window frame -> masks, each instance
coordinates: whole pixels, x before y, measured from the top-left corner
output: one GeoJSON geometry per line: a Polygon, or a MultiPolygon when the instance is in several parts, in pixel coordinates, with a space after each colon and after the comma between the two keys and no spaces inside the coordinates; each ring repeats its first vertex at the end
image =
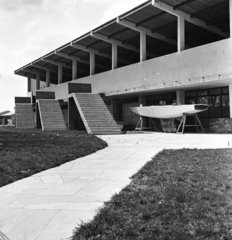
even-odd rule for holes
{"type": "Polygon", "coordinates": [[[220,96],[220,115],[216,117],[214,116],[210,116],[210,106],[208,111],[207,109],[207,116],[198,116],[201,118],[230,118],[230,113],[227,115],[223,115],[223,107],[222,102],[223,96],[228,96],[229,99],[229,91],[228,86],[226,87],[222,87],[208,88],[195,90],[185,91],[185,103],[189,101],[188,100],[192,99],[196,100],[194,101],[197,105],[199,102],[199,98],[206,97],[208,98],[208,103],[210,103],[211,98],[220,96]],[[213,94],[209,91],[214,89],[220,89],[220,93],[216,94],[216,93],[213,94]],[[202,91],[207,91],[207,95],[200,95],[199,92],[204,92],[202,91]],[[191,96],[190,92],[196,92],[195,96],[191,96]],[[226,93],[224,93],[223,89],[227,89],[226,93]],[[188,95],[190,96],[187,96],[188,95]]]}

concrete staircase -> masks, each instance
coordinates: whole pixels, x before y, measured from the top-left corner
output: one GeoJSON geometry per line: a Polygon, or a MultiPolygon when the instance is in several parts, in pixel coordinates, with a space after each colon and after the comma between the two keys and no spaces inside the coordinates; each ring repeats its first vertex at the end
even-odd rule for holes
{"type": "Polygon", "coordinates": [[[33,105],[29,103],[18,103],[15,105],[16,123],[16,128],[22,128],[26,129],[27,128],[35,128],[35,122],[34,118],[33,105]]]}
{"type": "Polygon", "coordinates": [[[81,117],[86,129],[89,134],[99,135],[114,134],[120,134],[122,133],[120,128],[116,122],[115,121],[107,107],[99,94],[85,93],[75,93],[71,94],[73,97],[81,117]]]}
{"type": "Polygon", "coordinates": [[[44,99],[39,99],[41,100],[37,100],[40,117],[41,120],[42,130],[67,130],[67,129],[62,112],[60,105],[58,100],[44,99]]]}

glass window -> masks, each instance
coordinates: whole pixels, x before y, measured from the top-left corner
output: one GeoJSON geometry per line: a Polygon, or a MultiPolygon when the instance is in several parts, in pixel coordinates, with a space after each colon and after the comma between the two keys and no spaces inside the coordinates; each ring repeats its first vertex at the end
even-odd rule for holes
{"type": "Polygon", "coordinates": [[[156,95],[155,98],[157,100],[162,100],[163,99],[163,95],[156,95]]]}
{"type": "Polygon", "coordinates": [[[221,96],[213,96],[209,97],[209,116],[213,118],[214,117],[220,117],[221,115],[221,96]]]}
{"type": "Polygon", "coordinates": [[[197,98],[196,97],[194,98],[186,98],[185,102],[187,103],[185,104],[196,104],[197,102],[197,98]]]}
{"type": "Polygon", "coordinates": [[[230,117],[230,112],[229,99],[229,95],[222,95],[222,117],[230,117]]]}
{"type": "Polygon", "coordinates": [[[206,97],[198,97],[197,99],[197,103],[200,104],[209,104],[209,100],[208,96],[204,96],[206,97]]]}
{"type": "Polygon", "coordinates": [[[147,106],[156,105],[170,105],[176,102],[176,94],[175,92],[171,92],[173,93],[160,94],[149,96],[146,97],[146,104],[147,106]]]}
{"type": "Polygon", "coordinates": [[[197,91],[190,91],[186,92],[186,97],[190,97],[197,96],[197,91]]]}
{"type": "Polygon", "coordinates": [[[228,87],[223,87],[222,89],[222,93],[223,93],[226,94],[224,93],[228,94],[229,92],[229,91],[228,87]]]}
{"type": "Polygon", "coordinates": [[[198,96],[207,96],[208,94],[208,89],[203,89],[205,90],[199,90],[198,92],[198,96]]]}
{"type": "Polygon", "coordinates": [[[146,99],[148,101],[154,100],[154,96],[147,96],[146,99]]]}
{"type": "Polygon", "coordinates": [[[200,104],[207,104],[209,105],[209,109],[210,110],[199,113],[199,117],[209,117],[214,118],[219,117],[230,117],[229,98],[228,87],[222,87],[218,88],[215,88],[199,90],[186,92],[185,99],[186,104],[193,104],[191,103],[200,104]],[[194,96],[198,96],[199,97],[194,97],[194,96]]]}
{"type": "Polygon", "coordinates": [[[164,94],[163,99],[172,99],[172,97],[173,97],[171,93],[167,94],[164,94]]]}
{"type": "Polygon", "coordinates": [[[209,91],[210,93],[208,94],[213,95],[220,95],[221,93],[221,88],[216,88],[214,89],[210,89],[209,91]]]}

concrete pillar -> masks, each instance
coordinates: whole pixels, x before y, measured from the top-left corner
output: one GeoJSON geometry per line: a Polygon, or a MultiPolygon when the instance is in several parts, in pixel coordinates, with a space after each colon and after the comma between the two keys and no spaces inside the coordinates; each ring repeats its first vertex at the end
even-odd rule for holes
{"type": "Polygon", "coordinates": [[[77,60],[73,59],[72,60],[72,80],[78,79],[77,78],[77,60]]]}
{"type": "Polygon", "coordinates": [[[46,70],[46,87],[49,87],[50,85],[50,70],[46,70]]]}
{"type": "Polygon", "coordinates": [[[177,92],[176,90],[177,103],[178,105],[185,104],[185,92],[183,91],[178,90],[177,92]]]}
{"type": "Polygon", "coordinates": [[[63,73],[62,75],[63,69],[61,65],[58,65],[58,84],[61,84],[62,82],[62,77],[63,73]]]}
{"type": "Polygon", "coordinates": [[[229,87],[229,98],[230,112],[230,118],[232,118],[232,84],[230,84],[229,87]]]}
{"type": "Polygon", "coordinates": [[[40,78],[39,74],[36,74],[36,90],[40,89],[40,78]]]}
{"type": "Polygon", "coordinates": [[[96,74],[95,73],[95,54],[92,52],[90,52],[90,75],[96,74]]]}
{"type": "Polygon", "coordinates": [[[229,3],[229,10],[230,24],[230,38],[232,38],[232,1],[230,0],[229,3]]]}
{"type": "Polygon", "coordinates": [[[178,19],[178,52],[179,52],[185,49],[185,19],[181,16],[179,16],[178,19]]]}
{"type": "Polygon", "coordinates": [[[28,76],[27,81],[28,91],[26,92],[31,92],[31,78],[29,77],[28,76]]]}
{"type": "Polygon", "coordinates": [[[140,62],[145,61],[146,59],[146,33],[142,32],[140,32],[140,62]]]}
{"type": "Polygon", "coordinates": [[[117,68],[118,56],[118,51],[117,44],[113,43],[112,44],[112,69],[116,69],[117,68]]]}

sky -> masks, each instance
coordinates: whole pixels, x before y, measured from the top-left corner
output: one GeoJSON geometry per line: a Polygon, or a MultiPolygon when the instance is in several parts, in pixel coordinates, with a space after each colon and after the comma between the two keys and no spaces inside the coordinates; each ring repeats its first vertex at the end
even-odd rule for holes
{"type": "Polygon", "coordinates": [[[84,34],[106,22],[135,7],[146,1],[144,0],[0,0],[0,112],[7,110],[14,111],[14,96],[27,96],[27,78],[15,75],[14,71],[27,64],[84,34]]]}

